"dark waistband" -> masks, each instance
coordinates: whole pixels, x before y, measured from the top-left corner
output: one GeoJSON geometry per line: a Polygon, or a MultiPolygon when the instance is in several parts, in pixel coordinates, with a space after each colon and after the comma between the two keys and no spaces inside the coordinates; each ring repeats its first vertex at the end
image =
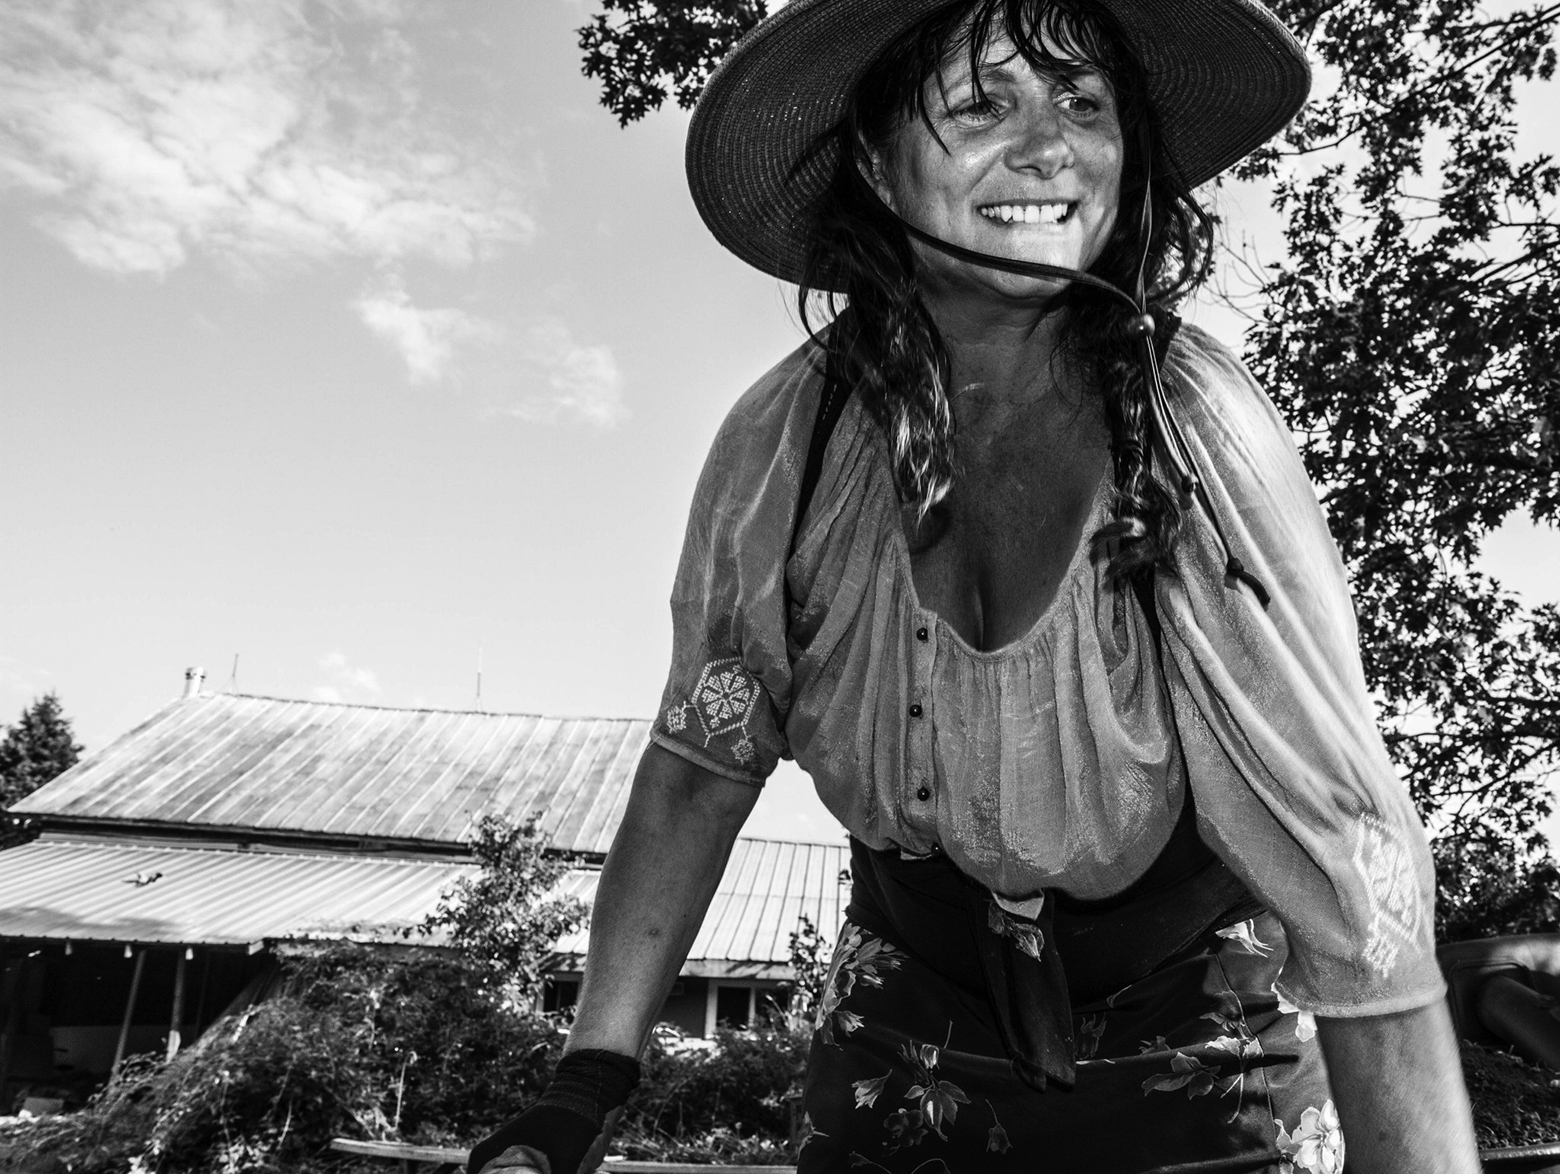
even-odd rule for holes
{"type": "Polygon", "coordinates": [[[1049,891],[1040,914],[1032,923],[1002,911],[988,890],[959,871],[944,855],[906,859],[896,850],[874,850],[852,839],[852,895],[847,915],[852,922],[891,941],[970,994],[988,1000],[1016,1073],[1034,1088],[1073,1084],[1072,1006],[1097,1002],[1146,976],[1214,930],[1256,914],[1261,908],[1234,874],[1196,836],[1194,821],[1184,817],[1154,867],[1124,893],[1103,902],[1081,902],[1049,891]]]}

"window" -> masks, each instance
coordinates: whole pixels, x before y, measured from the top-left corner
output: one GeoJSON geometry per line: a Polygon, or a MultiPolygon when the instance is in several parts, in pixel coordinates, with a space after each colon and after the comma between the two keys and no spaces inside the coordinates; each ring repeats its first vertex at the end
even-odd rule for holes
{"type": "Polygon", "coordinates": [[[547,1012],[564,1012],[573,1008],[578,998],[580,983],[578,979],[547,977],[544,982],[542,997],[542,1011],[547,1012]]]}
{"type": "Polygon", "coordinates": [[[718,1025],[733,1028],[744,1029],[750,1026],[752,1017],[753,990],[747,987],[720,986],[717,990],[716,1005],[716,1021],[718,1025]]]}

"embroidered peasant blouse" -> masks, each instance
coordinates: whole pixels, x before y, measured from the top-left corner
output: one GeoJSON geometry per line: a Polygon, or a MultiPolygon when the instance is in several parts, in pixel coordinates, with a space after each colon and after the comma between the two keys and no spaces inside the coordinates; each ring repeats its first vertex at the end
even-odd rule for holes
{"type": "Polygon", "coordinates": [[[1021,903],[1055,887],[1084,899],[1114,895],[1142,874],[1167,841],[1191,785],[1201,837],[1286,925],[1291,951],[1278,988],[1299,1007],[1323,1015],[1378,1014],[1425,1005],[1443,994],[1432,942],[1433,875],[1425,834],[1372,721],[1344,570],[1288,430],[1238,359],[1204,333],[1183,325],[1166,356],[1165,386],[1233,549],[1272,592],[1270,608],[1224,583],[1222,551],[1207,519],[1193,511],[1178,554],[1180,573],[1155,575],[1164,664],[1133,592],[1108,585],[1086,542],[1109,512],[1108,478],[1057,595],[1026,636],[993,652],[973,649],[917,600],[885,438],[854,397],[831,437],[819,482],[790,554],[795,508],[822,385],[822,351],[807,344],[770,371],[737,403],[716,438],[696,493],[673,594],[674,658],[653,740],[710,771],[760,786],[781,756],[794,756],[845,829],[871,846],[921,854],[939,850],[1001,898],[1021,903]]]}

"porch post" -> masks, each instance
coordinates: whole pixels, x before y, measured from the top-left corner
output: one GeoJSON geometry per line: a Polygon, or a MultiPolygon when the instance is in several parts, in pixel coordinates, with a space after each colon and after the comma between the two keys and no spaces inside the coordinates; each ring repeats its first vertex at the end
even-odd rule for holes
{"type": "Polygon", "coordinates": [[[147,953],[146,948],[137,951],[131,984],[122,1022],[110,1075],[111,1078],[117,1075],[124,1057],[130,1027],[142,977],[147,953]]]}
{"type": "Polygon", "coordinates": [[[181,1044],[181,1027],[184,1015],[186,976],[187,948],[180,946],[177,953],[170,1029],[167,1044],[166,1059],[171,1060],[179,1051],[181,1044]]]}
{"type": "MultiPolygon", "coordinates": [[[[3,1027],[0,1031],[0,1094],[3,1094],[9,1073],[15,1042],[20,1026],[20,1007],[27,960],[24,953],[18,953],[13,961],[12,951],[7,947],[0,947],[0,996],[4,998],[5,1012],[3,1027]]],[[[9,1113],[10,1105],[0,1105],[0,1112],[9,1113]]]]}

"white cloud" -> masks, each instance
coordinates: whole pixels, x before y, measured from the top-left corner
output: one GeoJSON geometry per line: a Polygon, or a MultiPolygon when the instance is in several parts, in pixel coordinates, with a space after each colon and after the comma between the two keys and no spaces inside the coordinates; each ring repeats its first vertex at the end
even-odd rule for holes
{"type": "Polygon", "coordinates": [[[400,279],[393,276],[366,291],[354,305],[363,322],[401,356],[412,382],[443,382],[472,388],[507,415],[529,420],[554,421],[569,419],[609,428],[627,417],[621,372],[609,346],[579,344],[564,321],[554,316],[533,317],[517,329],[508,329],[494,321],[455,307],[425,308],[415,305],[400,279]]]}
{"type": "Polygon", "coordinates": [[[337,651],[328,654],[320,659],[317,666],[326,673],[330,683],[316,685],[312,692],[316,700],[338,702],[350,699],[364,700],[378,695],[382,691],[376,675],[372,670],[352,665],[344,653],[337,651]]]}
{"type": "Polygon", "coordinates": [[[622,396],[622,377],[613,353],[606,345],[580,345],[562,319],[546,317],[532,321],[519,341],[519,354],[534,379],[544,384],[546,391],[521,396],[508,405],[507,412],[522,418],[551,420],[571,416],[599,426],[612,426],[629,415],[622,396]]]}
{"type": "Polygon", "coordinates": [[[402,284],[393,279],[376,290],[364,294],[354,306],[371,331],[389,343],[403,358],[413,383],[440,380],[450,371],[457,346],[464,343],[495,341],[502,333],[496,324],[456,308],[421,309],[413,305],[402,284]]]}
{"type": "Polygon", "coordinates": [[[29,194],[38,202],[37,221],[85,264],[119,273],[165,274],[199,251],[246,268],[268,262],[363,257],[386,263],[416,257],[458,267],[535,231],[516,195],[526,184],[496,145],[448,130],[419,90],[420,60],[398,26],[417,12],[401,0],[264,0],[11,0],[0,12],[0,185],[29,194]]]}

